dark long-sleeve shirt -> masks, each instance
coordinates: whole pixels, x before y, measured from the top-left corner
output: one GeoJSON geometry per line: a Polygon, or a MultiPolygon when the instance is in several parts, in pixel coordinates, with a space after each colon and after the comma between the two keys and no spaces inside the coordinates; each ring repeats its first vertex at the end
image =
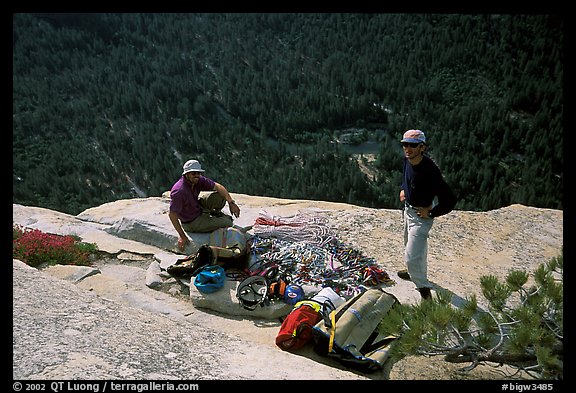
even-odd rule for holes
{"type": "Polygon", "coordinates": [[[404,157],[404,163],[402,187],[406,200],[410,205],[418,207],[426,207],[431,205],[436,196],[438,203],[431,211],[432,217],[438,217],[448,213],[454,209],[457,199],[450,187],[446,182],[440,170],[433,160],[426,156],[425,155],[419,164],[412,166],[408,160],[404,157]]]}

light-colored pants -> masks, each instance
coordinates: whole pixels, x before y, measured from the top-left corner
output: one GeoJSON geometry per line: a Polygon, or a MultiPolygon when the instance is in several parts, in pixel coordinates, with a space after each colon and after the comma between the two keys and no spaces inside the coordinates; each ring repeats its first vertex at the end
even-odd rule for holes
{"type": "Polygon", "coordinates": [[[217,192],[203,195],[198,199],[203,210],[200,216],[188,223],[182,223],[182,227],[185,231],[201,233],[211,232],[219,228],[230,227],[233,225],[233,221],[232,217],[221,212],[226,203],[225,199],[217,192]]]}
{"type": "Polygon", "coordinates": [[[418,288],[432,288],[433,286],[427,278],[427,257],[429,232],[432,226],[434,219],[419,217],[413,207],[406,204],[404,210],[404,242],[405,248],[404,257],[410,278],[418,288]]]}

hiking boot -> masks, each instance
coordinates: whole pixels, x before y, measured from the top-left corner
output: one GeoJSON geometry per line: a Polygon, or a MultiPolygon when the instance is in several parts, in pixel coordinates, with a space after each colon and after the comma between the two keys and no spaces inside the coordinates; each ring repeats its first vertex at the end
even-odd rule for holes
{"type": "Polygon", "coordinates": [[[194,270],[193,266],[189,264],[185,263],[186,264],[177,264],[169,266],[168,265],[167,271],[169,274],[175,277],[186,278],[191,277],[194,270]]]}
{"type": "Polygon", "coordinates": [[[430,288],[418,288],[418,290],[420,293],[423,300],[431,300],[432,298],[431,292],[430,288]]]}
{"type": "Polygon", "coordinates": [[[411,278],[407,270],[401,270],[397,272],[398,276],[402,279],[407,280],[411,280],[411,278]]]}

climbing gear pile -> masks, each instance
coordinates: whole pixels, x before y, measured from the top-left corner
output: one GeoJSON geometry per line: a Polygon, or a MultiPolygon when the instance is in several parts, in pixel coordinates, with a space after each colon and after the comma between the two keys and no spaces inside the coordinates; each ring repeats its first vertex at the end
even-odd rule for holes
{"type": "Polygon", "coordinates": [[[248,271],[257,271],[267,264],[273,264],[278,267],[278,274],[289,278],[291,283],[303,286],[308,285],[323,287],[330,287],[341,296],[347,299],[372,287],[382,284],[391,285],[395,284],[386,271],[378,265],[375,259],[366,256],[361,252],[339,241],[332,229],[327,226],[327,222],[324,218],[309,214],[299,214],[289,217],[271,216],[262,211],[253,228],[255,234],[248,239],[249,259],[248,271]]]}

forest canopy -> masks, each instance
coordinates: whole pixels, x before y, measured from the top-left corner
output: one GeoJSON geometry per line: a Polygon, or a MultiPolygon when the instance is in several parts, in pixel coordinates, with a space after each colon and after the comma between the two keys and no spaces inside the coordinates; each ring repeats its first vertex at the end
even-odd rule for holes
{"type": "Polygon", "coordinates": [[[563,209],[563,18],[559,15],[278,13],[199,13],[45,14],[13,14],[13,203],[44,207],[72,214],[120,198],[159,196],[177,180],[186,159],[198,158],[211,178],[225,185],[232,193],[345,202],[368,207],[397,208],[403,154],[398,142],[406,129],[418,128],[427,134],[430,156],[437,162],[458,197],[457,210],[489,210],[516,203],[537,207],[563,209]]]}

